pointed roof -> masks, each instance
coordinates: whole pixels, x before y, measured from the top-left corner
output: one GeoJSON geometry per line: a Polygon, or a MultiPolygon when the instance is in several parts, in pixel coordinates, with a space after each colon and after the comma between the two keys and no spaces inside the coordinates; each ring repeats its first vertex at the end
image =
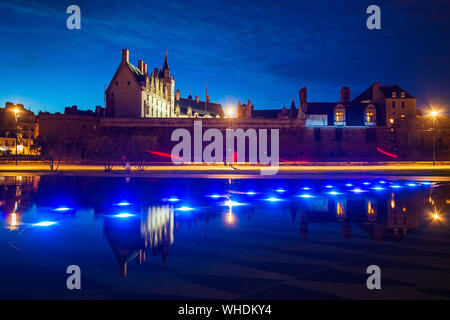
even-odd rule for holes
{"type": "Polygon", "coordinates": [[[166,49],[164,64],[163,69],[163,71],[167,69],[168,71],[169,69],[168,62],[168,58],[167,51],[166,49]]]}
{"type": "Polygon", "coordinates": [[[294,100],[292,100],[291,106],[289,112],[289,118],[293,119],[296,118],[297,118],[297,112],[294,100]]]}

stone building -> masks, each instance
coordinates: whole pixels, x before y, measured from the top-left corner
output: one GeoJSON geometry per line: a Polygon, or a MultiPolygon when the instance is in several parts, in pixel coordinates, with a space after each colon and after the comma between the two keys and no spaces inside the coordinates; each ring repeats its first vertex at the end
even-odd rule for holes
{"type": "Polygon", "coordinates": [[[210,102],[210,99],[206,92],[205,101],[199,100],[199,96],[195,96],[195,99],[193,99],[190,93],[187,98],[180,98],[180,90],[177,90],[175,94],[175,117],[190,118],[192,117],[197,118],[224,118],[224,113],[221,104],[210,102]]]}
{"type": "Polygon", "coordinates": [[[129,62],[129,49],[122,49],[122,59],[108,87],[105,92],[106,102],[106,115],[112,117],[137,117],[141,118],[152,117],[172,117],[174,114],[174,98],[175,78],[171,75],[168,63],[167,51],[162,69],[154,68],[153,72],[149,73],[147,66],[142,60],[138,60],[138,68],[129,62]]]}
{"type": "Polygon", "coordinates": [[[0,152],[8,154],[15,154],[16,150],[16,141],[17,143],[17,154],[31,154],[33,151],[33,144],[38,135],[38,124],[35,115],[32,111],[25,108],[23,104],[15,104],[11,102],[5,102],[5,108],[0,108],[0,152]]]}

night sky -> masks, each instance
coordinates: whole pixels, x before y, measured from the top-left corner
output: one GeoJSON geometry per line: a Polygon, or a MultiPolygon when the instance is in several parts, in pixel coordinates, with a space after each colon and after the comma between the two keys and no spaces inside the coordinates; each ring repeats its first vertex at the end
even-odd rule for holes
{"type": "Polygon", "coordinates": [[[300,1],[256,1],[177,0],[121,1],[33,1],[3,0],[0,4],[0,73],[1,77],[0,96],[1,107],[7,101],[23,103],[34,111],[64,112],[64,106],[77,105],[82,109],[93,109],[95,105],[104,105],[104,88],[110,81],[121,59],[121,48],[130,48],[130,60],[134,65],[140,59],[147,63],[149,70],[162,66],[166,48],[168,53],[170,68],[182,97],[187,97],[189,86],[193,95],[204,99],[206,84],[212,101],[224,104],[251,99],[257,109],[289,107],[293,97],[298,107],[298,89],[303,86],[308,87],[308,101],[338,101],[341,86],[350,86],[352,98],[376,81],[389,85],[397,84],[418,98],[418,106],[432,104],[448,109],[450,100],[450,2],[402,0],[394,1],[300,1]],[[367,30],[366,25],[366,7],[375,3],[381,7],[381,30],[367,30]],[[67,30],[66,25],[66,8],[73,3],[81,7],[81,30],[67,30]]]}

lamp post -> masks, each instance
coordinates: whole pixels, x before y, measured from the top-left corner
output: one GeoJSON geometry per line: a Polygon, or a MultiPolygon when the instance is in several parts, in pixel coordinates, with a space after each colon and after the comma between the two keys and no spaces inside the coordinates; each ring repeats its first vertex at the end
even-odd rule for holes
{"type": "Polygon", "coordinates": [[[435,133],[436,119],[438,115],[438,111],[434,110],[433,109],[430,113],[430,114],[432,117],[432,131],[433,149],[433,166],[435,166],[436,160],[436,150],[435,137],[435,133]]]}
{"type": "MultiPolygon", "coordinates": [[[[229,121],[229,129],[232,129],[232,118],[234,114],[232,107],[228,107],[226,111],[227,116],[230,120],[229,121]]],[[[234,160],[234,150],[229,150],[233,152],[232,153],[231,157],[232,157],[231,161],[229,161],[229,166],[231,167],[234,160]]],[[[234,143],[233,144],[234,146],[234,143]]]]}
{"type": "Polygon", "coordinates": [[[15,116],[16,128],[16,135],[15,152],[15,163],[17,167],[18,161],[18,142],[19,128],[18,119],[18,115],[20,112],[20,110],[16,108],[13,110],[15,116]]]}

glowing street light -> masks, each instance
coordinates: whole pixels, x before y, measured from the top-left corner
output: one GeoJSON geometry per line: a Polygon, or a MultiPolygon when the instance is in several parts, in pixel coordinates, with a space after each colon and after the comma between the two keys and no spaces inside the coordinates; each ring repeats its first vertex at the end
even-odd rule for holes
{"type": "Polygon", "coordinates": [[[18,142],[19,128],[18,119],[18,115],[20,112],[21,111],[17,108],[14,108],[12,111],[14,112],[16,124],[16,135],[15,152],[15,161],[17,166],[18,158],[17,160],[18,154],[18,142]]]}
{"type": "Polygon", "coordinates": [[[436,120],[439,114],[439,111],[431,108],[430,115],[432,118],[432,133],[433,133],[432,137],[433,141],[433,166],[435,166],[436,158],[436,151],[435,136],[435,132],[436,120]]]}
{"type": "Polygon", "coordinates": [[[226,110],[226,113],[229,118],[232,118],[234,115],[234,111],[232,107],[228,107],[226,110]]]}

